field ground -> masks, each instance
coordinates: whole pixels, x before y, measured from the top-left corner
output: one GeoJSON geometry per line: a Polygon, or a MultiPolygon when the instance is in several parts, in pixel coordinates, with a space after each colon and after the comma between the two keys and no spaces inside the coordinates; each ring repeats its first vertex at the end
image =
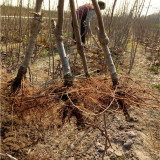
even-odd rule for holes
{"type": "Polygon", "coordinates": [[[86,41],[85,50],[89,71],[94,71],[98,69],[98,72],[92,72],[90,78],[84,77],[83,70],[82,61],[77,53],[75,45],[72,45],[73,41],[72,36],[73,29],[71,24],[72,20],[70,11],[65,11],[64,15],[63,34],[63,40],[73,76],[75,76],[73,85],[69,87],[64,86],[62,78],[63,74],[61,62],[59,57],[55,38],[51,24],[51,17],[57,20],[58,15],[56,2],[50,11],[44,10],[43,26],[37,37],[35,46],[26,77],[22,82],[21,87],[16,93],[11,93],[11,82],[16,75],[19,67],[24,58],[31,34],[32,18],[33,6],[32,1],[28,1],[28,7],[24,9],[23,1],[19,1],[16,7],[10,6],[13,2],[8,0],[1,7],[1,40],[0,57],[1,55],[0,72],[1,90],[0,94],[1,98],[1,160],[13,159],[32,160],[140,160],[160,160],[160,53],[160,30],[159,12],[151,15],[147,15],[148,9],[146,8],[146,15],[142,15],[145,0],[141,2],[136,0],[132,3],[125,1],[114,10],[114,6],[106,5],[106,10],[103,14],[104,29],[110,40],[109,45],[119,78],[119,85],[113,88],[110,76],[104,60],[104,55],[101,49],[95,41],[98,40],[97,29],[98,23],[96,15],[92,20],[91,25],[93,36],[86,37],[86,41]],[[130,74],[127,73],[134,59],[134,64],[130,74]]]}
{"type": "MultiPolygon", "coordinates": [[[[22,117],[18,117],[13,111],[13,106],[11,107],[9,102],[4,98],[2,96],[2,129],[1,133],[2,143],[2,148],[1,152],[10,154],[14,156],[18,159],[33,160],[61,160],[65,159],[72,160],[101,160],[104,152],[105,145],[105,139],[99,130],[89,126],[83,127],[76,126],[76,118],[73,117],[63,125],[59,125],[55,126],[51,124],[46,127],[39,123],[34,123],[30,120],[26,123],[28,119],[32,118],[29,114],[25,114],[24,119],[22,117]]],[[[105,160],[160,160],[160,133],[159,135],[160,127],[160,108],[152,108],[141,106],[138,107],[134,106],[130,106],[129,112],[133,120],[129,122],[125,120],[124,116],[121,112],[113,113],[106,113],[107,130],[112,147],[110,147],[104,157],[105,160]]],[[[132,71],[132,77],[142,83],[142,86],[147,89],[156,84],[160,84],[160,73],[156,73],[147,69],[150,67],[150,62],[148,59],[149,53],[144,53],[142,47],[139,47],[136,57],[134,67],[132,71]]],[[[49,80],[47,71],[48,65],[48,57],[42,57],[29,67],[30,68],[34,78],[33,82],[41,87],[48,80],[49,80]]],[[[127,51],[124,55],[123,63],[119,70],[119,76],[122,76],[126,68],[128,68],[129,63],[127,51]]],[[[151,93],[152,93],[160,97],[160,91],[156,88],[152,88],[151,93]]],[[[103,129],[103,118],[101,116],[97,122],[99,127],[103,129]]],[[[104,75],[98,75],[100,79],[104,75]]],[[[42,108],[42,112],[47,110],[42,108]]],[[[153,102],[149,102],[154,106],[153,102]]],[[[44,118],[48,119],[51,117],[46,117],[44,118]]],[[[75,80],[76,83],[79,80],[75,80]]]]}

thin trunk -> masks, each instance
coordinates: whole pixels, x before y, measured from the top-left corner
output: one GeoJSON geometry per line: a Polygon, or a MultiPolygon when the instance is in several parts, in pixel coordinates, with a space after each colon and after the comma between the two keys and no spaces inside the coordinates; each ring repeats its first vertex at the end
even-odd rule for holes
{"type": "Polygon", "coordinates": [[[132,44],[132,46],[130,58],[130,65],[129,69],[128,74],[130,74],[133,67],[136,55],[138,44],[138,40],[139,39],[135,40],[135,35],[133,35],[132,44]]]}
{"type": "Polygon", "coordinates": [[[22,38],[21,40],[22,34],[22,0],[20,0],[19,9],[20,10],[19,13],[19,51],[18,56],[18,60],[17,64],[19,61],[21,50],[21,42],[22,38]]]}
{"type": "Polygon", "coordinates": [[[31,34],[28,47],[27,48],[26,52],[25,57],[18,71],[18,73],[12,84],[12,92],[15,92],[17,88],[21,86],[21,81],[23,77],[24,77],[27,72],[27,68],[28,68],[31,57],[35,46],[35,41],[36,43],[37,36],[40,31],[42,27],[42,16],[41,11],[42,1],[44,0],[36,0],[36,4],[35,11],[33,14],[34,14],[34,17],[31,24],[31,34]]]}
{"type": "Polygon", "coordinates": [[[72,81],[73,81],[72,75],[70,67],[67,56],[65,50],[63,42],[62,30],[63,26],[64,10],[64,0],[59,0],[58,9],[58,19],[57,26],[54,20],[52,20],[52,24],[51,24],[53,29],[54,29],[53,31],[56,38],[57,44],[58,49],[62,64],[63,68],[63,75],[65,80],[64,85],[72,85],[72,81]]]}
{"type": "Polygon", "coordinates": [[[108,37],[105,32],[104,25],[101,14],[98,4],[96,0],[92,0],[92,2],[94,6],[98,21],[99,28],[98,33],[98,37],[103,49],[104,53],[106,56],[107,63],[109,67],[110,72],[113,84],[113,86],[116,86],[118,83],[118,79],[115,66],[112,59],[110,51],[108,45],[109,40],[108,37]]]}
{"type": "Polygon", "coordinates": [[[87,62],[86,57],[84,51],[84,49],[82,45],[80,33],[78,25],[78,21],[77,20],[75,7],[74,0],[70,0],[70,5],[72,17],[74,30],[76,41],[77,46],[77,50],[81,57],[84,69],[85,75],[88,76],[89,76],[87,62]]]}
{"type": "Polygon", "coordinates": [[[49,33],[50,47],[50,51],[49,49],[50,53],[49,55],[51,55],[52,59],[52,63],[53,61],[51,69],[52,71],[51,70],[52,74],[52,79],[53,81],[55,77],[54,76],[54,70],[55,72],[54,65],[54,55],[53,42],[52,34],[51,25],[51,12],[50,8],[51,4],[50,5],[50,0],[49,1],[49,33]]]}
{"type": "Polygon", "coordinates": [[[50,5],[50,0],[49,1],[49,10],[48,15],[49,19],[48,26],[49,26],[48,31],[49,41],[50,45],[49,50],[49,63],[48,76],[50,75],[51,71],[51,52],[53,54],[52,50],[53,52],[52,47],[51,33],[51,18],[50,5]]]}
{"type": "Polygon", "coordinates": [[[117,1],[118,0],[114,0],[114,3],[112,9],[111,18],[109,26],[109,31],[108,35],[110,35],[112,23],[113,17],[114,12],[117,1]]]}

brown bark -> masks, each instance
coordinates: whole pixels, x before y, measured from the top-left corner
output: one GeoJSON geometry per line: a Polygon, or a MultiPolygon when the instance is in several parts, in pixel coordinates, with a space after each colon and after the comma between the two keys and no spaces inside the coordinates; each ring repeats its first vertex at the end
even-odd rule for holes
{"type": "Polygon", "coordinates": [[[43,0],[36,0],[36,4],[35,11],[36,13],[41,14],[41,8],[43,0]]]}
{"type": "Polygon", "coordinates": [[[25,57],[18,71],[16,78],[13,80],[11,88],[11,92],[15,92],[21,85],[21,81],[23,77],[24,77],[27,72],[27,69],[29,65],[30,59],[32,55],[35,45],[35,44],[37,37],[37,36],[40,31],[42,27],[42,20],[41,9],[42,1],[44,0],[36,0],[36,4],[35,11],[33,14],[34,14],[34,17],[31,24],[31,34],[28,47],[27,48],[25,55],[25,57]]]}
{"type": "Polygon", "coordinates": [[[77,46],[77,50],[81,57],[84,69],[85,75],[88,76],[89,76],[87,62],[86,57],[84,51],[84,49],[82,45],[80,33],[77,19],[76,14],[75,5],[74,0],[70,0],[70,5],[72,17],[73,24],[75,36],[77,46]]]}

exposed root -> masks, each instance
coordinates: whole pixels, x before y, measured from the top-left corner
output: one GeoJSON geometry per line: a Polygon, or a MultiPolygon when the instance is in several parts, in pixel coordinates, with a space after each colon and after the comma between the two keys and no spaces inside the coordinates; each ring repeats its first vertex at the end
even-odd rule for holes
{"type": "Polygon", "coordinates": [[[23,78],[27,72],[27,69],[25,67],[21,66],[20,67],[18,71],[18,73],[15,79],[11,81],[11,93],[15,93],[17,89],[21,87],[21,82],[23,78]]]}
{"type": "MultiPolygon", "coordinates": [[[[120,84],[114,90],[112,87],[112,83],[110,79],[106,79],[99,77],[93,77],[83,80],[75,81],[73,85],[69,87],[65,86],[61,83],[56,84],[50,86],[46,88],[30,88],[29,82],[25,83],[21,86],[21,90],[12,98],[10,97],[6,97],[12,104],[14,108],[16,114],[22,118],[28,123],[29,119],[26,120],[26,114],[39,123],[43,123],[47,126],[51,123],[55,125],[60,123],[62,124],[71,117],[74,116],[77,118],[77,125],[84,123],[86,121],[93,122],[96,117],[101,115],[107,112],[113,112],[116,113],[122,110],[127,121],[131,120],[128,109],[129,109],[130,105],[136,106],[140,106],[153,107],[159,108],[158,106],[159,100],[156,96],[152,96],[151,92],[144,89],[140,84],[129,77],[120,77],[120,84]],[[155,102],[155,105],[150,105],[149,101],[155,102]],[[56,120],[59,119],[59,122],[56,120]]],[[[7,95],[3,95],[4,97],[7,95]]]]}
{"type": "MultiPolygon", "coordinates": [[[[19,124],[19,123],[23,123],[20,125],[31,127],[30,132],[30,141],[27,145],[33,146],[44,140],[44,136],[45,135],[41,133],[46,129],[51,128],[58,129],[62,127],[72,116],[76,117],[77,126],[79,127],[90,126],[99,130],[105,138],[105,145],[103,154],[103,158],[108,148],[112,147],[110,141],[109,136],[107,131],[106,122],[105,116],[106,112],[112,113],[114,115],[121,112],[123,113],[127,121],[131,121],[133,117],[130,117],[129,112],[130,106],[135,107],[153,107],[160,108],[158,105],[160,102],[157,95],[151,93],[151,90],[145,90],[140,84],[129,77],[120,77],[119,82],[121,83],[113,89],[112,80],[101,77],[94,77],[86,78],[82,80],[75,81],[70,87],[66,86],[62,83],[53,84],[45,88],[36,87],[32,85],[25,79],[21,84],[21,88],[15,92],[12,96],[9,94],[10,90],[6,81],[10,81],[11,77],[7,79],[7,75],[1,75],[2,85],[2,90],[1,95],[3,100],[7,101],[9,105],[5,108],[5,112],[2,115],[4,120],[2,122],[2,137],[6,139],[6,133],[13,129],[7,128],[14,125],[15,131],[19,124]],[[104,121],[103,127],[97,125],[102,116],[104,117],[103,123],[104,121]],[[10,121],[5,117],[9,115],[16,119],[16,121],[10,121]]],[[[14,143],[16,139],[13,136],[13,142],[11,146],[14,148],[17,147],[17,151],[20,147],[14,143]]],[[[9,150],[7,145],[4,145],[4,151],[9,150]]],[[[20,152],[13,152],[18,158],[20,152]]],[[[19,146],[23,148],[23,144],[19,146]]]]}

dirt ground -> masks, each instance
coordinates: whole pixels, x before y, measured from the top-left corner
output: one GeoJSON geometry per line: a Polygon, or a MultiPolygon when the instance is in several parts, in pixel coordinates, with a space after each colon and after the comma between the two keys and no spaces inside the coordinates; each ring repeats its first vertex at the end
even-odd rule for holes
{"type": "MultiPolygon", "coordinates": [[[[1,101],[1,114],[2,114],[1,136],[2,146],[1,153],[6,154],[10,154],[18,159],[27,160],[101,160],[105,149],[105,138],[99,130],[90,126],[81,127],[76,125],[76,117],[71,117],[70,121],[56,127],[52,124],[46,127],[39,123],[24,123],[24,120],[17,116],[13,111],[12,107],[2,96],[1,101]]],[[[150,108],[142,106],[130,106],[129,112],[132,118],[130,122],[126,121],[122,112],[112,113],[106,113],[106,120],[107,130],[111,144],[111,146],[104,155],[104,160],[160,160],[160,108],[150,108]]],[[[146,88],[154,84],[160,84],[160,73],[156,74],[148,70],[150,62],[147,58],[148,54],[145,54],[142,48],[139,48],[138,53],[135,60],[135,64],[132,73],[133,78],[143,82],[146,88]]],[[[34,68],[36,68],[36,75],[40,73],[46,82],[47,78],[47,74],[44,70],[42,74],[41,68],[37,69],[36,64],[30,67],[34,73],[34,68]]],[[[104,128],[103,117],[100,117],[96,123],[100,128],[104,128]]],[[[158,89],[153,89],[153,92],[160,97],[158,89]]],[[[30,118],[29,114],[25,116],[25,120],[30,118]]],[[[43,62],[41,66],[44,68],[44,59],[39,62],[43,62]]],[[[124,58],[128,57],[127,51],[124,56],[124,58]]],[[[0,159],[7,159],[3,155],[0,159]]],[[[123,67],[128,66],[127,62],[123,67]]],[[[37,83],[41,83],[42,79],[41,80],[37,83]]]]}

